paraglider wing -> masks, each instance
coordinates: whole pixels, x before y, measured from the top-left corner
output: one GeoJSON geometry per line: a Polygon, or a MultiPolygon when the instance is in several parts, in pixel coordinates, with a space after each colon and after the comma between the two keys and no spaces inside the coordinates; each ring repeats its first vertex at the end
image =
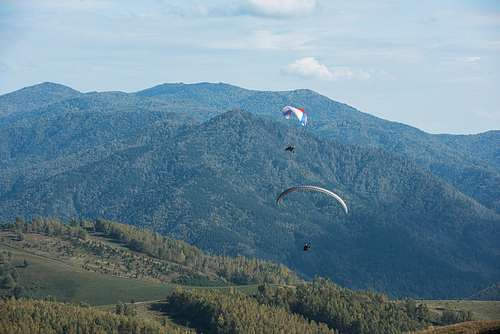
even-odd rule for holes
{"type": "Polygon", "coordinates": [[[295,108],[290,106],[287,106],[283,108],[282,112],[286,119],[290,119],[289,118],[292,112],[295,114],[303,126],[306,126],[307,124],[307,116],[304,110],[299,108],[295,108]]]}
{"type": "Polygon", "coordinates": [[[331,196],[338,200],[342,205],[344,208],[346,213],[348,213],[348,209],[346,204],[345,203],[341,198],[341,197],[330,191],[319,187],[311,186],[301,186],[297,187],[294,187],[286,190],[279,195],[276,201],[276,203],[280,203],[278,202],[286,195],[292,192],[297,190],[306,189],[318,191],[322,192],[331,196]]]}

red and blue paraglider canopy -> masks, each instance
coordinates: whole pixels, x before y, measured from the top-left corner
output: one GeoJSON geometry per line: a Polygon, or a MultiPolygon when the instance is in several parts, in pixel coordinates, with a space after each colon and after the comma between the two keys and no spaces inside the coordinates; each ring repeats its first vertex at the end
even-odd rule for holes
{"type": "Polygon", "coordinates": [[[282,113],[288,120],[292,112],[295,114],[303,126],[306,126],[307,124],[307,117],[306,112],[302,109],[289,106],[287,106],[283,108],[282,113]]]}

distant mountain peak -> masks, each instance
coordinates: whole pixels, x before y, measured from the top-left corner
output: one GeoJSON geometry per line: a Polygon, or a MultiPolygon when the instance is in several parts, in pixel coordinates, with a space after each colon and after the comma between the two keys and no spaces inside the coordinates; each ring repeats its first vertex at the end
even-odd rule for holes
{"type": "MultiPolygon", "coordinates": [[[[67,94],[78,96],[84,94],[70,87],[61,84],[50,82],[42,82],[42,83],[29,86],[10,94],[17,93],[31,93],[29,94],[38,93],[42,93],[51,95],[55,95],[57,94],[66,96],[67,94]]],[[[47,97],[50,98],[50,96],[47,97]]]]}
{"type": "Polygon", "coordinates": [[[48,82],[44,82],[39,84],[38,84],[21,89],[11,93],[5,94],[0,96],[0,119],[10,115],[29,112],[31,110],[39,108],[50,104],[56,102],[83,95],[84,94],[64,85],[48,82]]]}

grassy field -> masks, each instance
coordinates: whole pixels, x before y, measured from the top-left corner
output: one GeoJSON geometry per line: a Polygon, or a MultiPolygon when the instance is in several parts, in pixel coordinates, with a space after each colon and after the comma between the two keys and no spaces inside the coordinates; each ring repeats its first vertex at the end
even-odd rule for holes
{"type": "Polygon", "coordinates": [[[441,316],[443,310],[447,307],[451,309],[458,310],[471,311],[476,316],[478,320],[491,320],[500,319],[500,301],[483,301],[449,300],[426,300],[425,303],[428,307],[431,312],[437,315],[441,316]]]}
{"type": "MultiPolygon", "coordinates": [[[[11,263],[17,270],[19,274],[18,284],[25,287],[27,294],[36,299],[42,299],[49,295],[54,296],[57,301],[78,303],[83,302],[92,306],[105,305],[116,305],[117,301],[126,302],[139,302],[166,299],[178,285],[157,283],[126,278],[92,272],[63,262],[59,260],[31,254],[21,250],[0,244],[0,251],[12,252],[13,256],[11,263]],[[28,260],[29,266],[24,268],[24,260],[28,260]]],[[[241,291],[248,294],[254,294],[257,290],[257,285],[237,287],[241,291]]],[[[0,290],[0,295],[10,291],[0,290]]],[[[229,288],[222,287],[221,291],[229,288]]]]}
{"type": "Polygon", "coordinates": [[[178,272],[182,266],[166,261],[161,261],[171,268],[168,273],[153,275],[147,273],[152,264],[158,264],[160,261],[144,254],[133,251],[118,243],[114,242],[107,238],[103,237],[98,234],[93,234],[90,240],[95,247],[93,250],[82,247],[82,243],[75,244],[67,238],[55,236],[51,237],[39,234],[31,233],[25,233],[22,242],[10,231],[0,231],[0,239],[4,245],[23,250],[29,253],[58,260],[75,267],[82,268],[92,272],[108,274],[119,277],[132,278],[157,283],[162,283],[169,282],[173,279],[179,276],[178,272]],[[102,249],[102,251],[95,251],[95,249],[102,249]]]}
{"type": "Polygon", "coordinates": [[[12,263],[16,267],[19,274],[19,284],[25,287],[27,294],[36,299],[42,299],[49,295],[54,296],[57,301],[78,303],[83,302],[92,305],[114,304],[120,301],[124,302],[153,300],[163,298],[171,294],[176,286],[174,285],[147,282],[90,272],[78,267],[71,266],[61,261],[30,254],[23,251],[0,245],[1,250],[11,251],[14,257],[12,263]],[[24,268],[22,264],[25,259],[29,262],[28,268],[24,268]]]}

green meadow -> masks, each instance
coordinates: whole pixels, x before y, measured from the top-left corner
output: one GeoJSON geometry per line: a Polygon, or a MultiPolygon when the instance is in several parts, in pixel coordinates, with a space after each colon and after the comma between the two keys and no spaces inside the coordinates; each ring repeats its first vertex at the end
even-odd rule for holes
{"type": "MultiPolygon", "coordinates": [[[[12,264],[16,267],[19,274],[19,284],[25,287],[26,293],[34,299],[43,299],[49,295],[54,296],[58,302],[86,303],[92,306],[107,305],[114,305],[118,302],[141,302],[166,299],[179,285],[173,284],[164,284],[119,277],[87,271],[84,269],[69,265],[61,261],[32,254],[0,243],[0,251],[12,252],[13,256],[12,264]],[[24,260],[28,261],[29,266],[24,268],[24,260]]],[[[235,287],[244,293],[251,294],[256,293],[258,285],[235,287]]],[[[6,295],[7,290],[0,290],[0,294],[6,295]]],[[[223,290],[229,287],[217,288],[223,290]]],[[[182,287],[185,289],[194,287],[182,287]]]]}
{"type": "Polygon", "coordinates": [[[500,319],[500,301],[481,301],[459,300],[426,300],[425,303],[428,307],[431,314],[435,313],[435,317],[441,316],[444,309],[448,308],[456,310],[470,311],[476,316],[478,320],[491,320],[500,319]]]}

